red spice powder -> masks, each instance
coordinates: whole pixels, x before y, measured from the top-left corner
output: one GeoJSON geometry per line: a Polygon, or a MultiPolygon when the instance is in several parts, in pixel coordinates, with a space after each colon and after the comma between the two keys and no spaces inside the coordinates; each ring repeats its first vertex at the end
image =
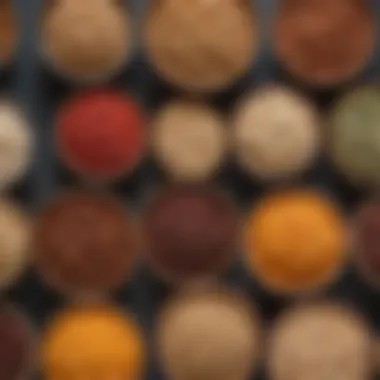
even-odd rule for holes
{"type": "Polygon", "coordinates": [[[234,259],[236,244],[238,240],[239,230],[238,214],[231,202],[211,186],[204,184],[186,184],[182,183],[169,186],[164,189],[155,197],[147,211],[143,225],[143,230],[150,261],[159,274],[170,281],[184,281],[208,277],[220,273],[234,259]]]}
{"type": "Polygon", "coordinates": [[[0,380],[18,380],[28,376],[31,369],[32,353],[32,338],[28,327],[22,317],[8,305],[3,304],[0,308],[0,380]]]}
{"type": "Polygon", "coordinates": [[[368,274],[379,282],[380,276],[380,200],[376,200],[368,203],[362,207],[358,214],[355,225],[354,236],[355,234],[355,245],[357,260],[364,270],[368,274]]]}
{"type": "Polygon", "coordinates": [[[94,90],[84,92],[69,100],[59,112],[57,117],[56,134],[57,144],[63,160],[67,166],[80,174],[90,178],[101,179],[107,179],[117,177],[134,169],[141,159],[145,143],[144,117],[136,101],[130,96],[117,91],[105,90],[94,90]]]}

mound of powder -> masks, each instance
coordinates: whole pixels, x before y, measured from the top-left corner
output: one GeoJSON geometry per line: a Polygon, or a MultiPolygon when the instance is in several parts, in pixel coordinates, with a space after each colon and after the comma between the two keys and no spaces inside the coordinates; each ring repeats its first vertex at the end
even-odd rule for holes
{"type": "Polygon", "coordinates": [[[17,281],[22,274],[29,263],[30,259],[31,222],[26,214],[15,204],[5,199],[1,199],[0,202],[0,288],[7,287],[17,281]]]}
{"type": "Polygon", "coordinates": [[[66,77],[80,82],[96,82],[105,80],[112,76],[122,68],[131,53],[132,42],[131,19],[128,12],[120,2],[101,0],[86,0],[82,1],[72,0],[63,0],[54,3],[46,10],[42,25],[42,47],[44,56],[54,69],[66,77]]]}
{"type": "Polygon", "coordinates": [[[328,146],[329,151],[332,161],[348,180],[354,184],[359,186],[379,188],[380,184],[380,110],[379,106],[380,98],[380,87],[374,85],[360,87],[344,95],[336,104],[331,111],[329,130],[330,140],[328,146]]]}
{"type": "Polygon", "coordinates": [[[295,77],[306,84],[317,87],[328,87],[338,85],[348,80],[365,68],[374,53],[376,41],[376,23],[374,14],[368,0],[303,0],[299,1],[287,0],[280,0],[275,27],[275,48],[279,59],[287,70],[295,77]]]}
{"type": "Polygon", "coordinates": [[[111,181],[131,173],[140,162],[143,157],[146,136],[144,117],[138,104],[130,95],[111,90],[92,90],[82,92],[71,98],[61,107],[57,115],[55,135],[57,147],[63,161],[72,170],[87,179],[98,181],[111,181]]]}
{"type": "Polygon", "coordinates": [[[319,150],[320,140],[320,124],[315,107],[304,98],[296,92],[288,88],[275,85],[261,87],[257,90],[244,96],[235,111],[234,126],[234,146],[238,161],[249,174],[264,180],[271,180],[280,179],[297,174],[309,168],[313,162],[319,150]]]}
{"type": "Polygon", "coordinates": [[[186,180],[201,180],[211,176],[217,170],[226,151],[226,137],[224,121],[221,115],[210,107],[204,104],[187,100],[176,100],[169,103],[159,111],[152,123],[153,131],[153,150],[157,159],[173,179],[186,180]]]}
{"type": "Polygon", "coordinates": [[[5,64],[9,62],[12,58],[15,52],[17,46],[17,42],[19,38],[19,26],[17,21],[15,12],[13,2],[12,0],[2,0],[0,4],[0,64],[5,64]]]}
{"type": "Polygon", "coordinates": [[[162,0],[153,2],[145,24],[144,37],[145,47],[148,58],[157,72],[169,82],[186,90],[198,92],[217,91],[232,84],[245,72],[256,58],[258,47],[258,31],[253,11],[248,1],[212,0],[162,0]]]}
{"type": "Polygon", "coordinates": [[[333,379],[342,380],[369,380],[371,376],[371,354],[372,346],[371,335],[368,327],[361,318],[352,311],[336,304],[314,304],[295,308],[285,313],[279,320],[272,331],[269,348],[268,368],[271,380],[283,380],[291,378],[298,380],[304,379],[317,380],[333,379]]]}
{"type": "Polygon", "coordinates": [[[133,318],[110,305],[100,305],[102,306],[72,307],[64,310],[54,317],[42,335],[40,353],[45,379],[50,380],[56,379],[65,374],[67,380],[74,379],[122,379],[137,380],[141,379],[142,374],[145,363],[145,349],[141,330],[133,318]]]}
{"type": "Polygon", "coordinates": [[[143,224],[143,230],[149,262],[157,273],[165,279],[172,281],[186,282],[201,279],[218,274],[226,269],[235,257],[239,233],[239,225],[237,212],[232,202],[211,185],[195,183],[189,184],[179,183],[164,188],[156,195],[147,209],[143,224]]]}
{"type": "Polygon", "coordinates": [[[25,317],[18,311],[8,304],[2,304],[0,307],[0,380],[17,380],[30,378],[34,365],[33,360],[34,352],[34,339],[31,327],[25,317]]]}
{"type": "Polygon", "coordinates": [[[374,285],[379,286],[380,282],[380,200],[378,198],[368,201],[363,205],[362,205],[355,216],[353,225],[354,245],[354,249],[355,261],[358,266],[360,273],[374,285]]]}
{"type": "Polygon", "coordinates": [[[246,300],[236,293],[212,290],[202,290],[204,291],[178,295],[164,308],[157,324],[157,347],[164,371],[169,378],[175,380],[247,380],[254,370],[260,351],[260,324],[257,315],[246,300]]]}
{"type": "Polygon", "coordinates": [[[7,100],[0,100],[0,107],[0,188],[5,188],[13,184],[22,178],[25,174],[31,163],[32,155],[34,151],[34,141],[31,128],[25,116],[17,105],[7,100]]]}
{"type": "Polygon", "coordinates": [[[247,218],[246,227],[245,246],[248,266],[266,288],[280,294],[297,294],[315,291],[329,283],[338,276],[348,257],[348,233],[343,216],[340,212],[339,208],[326,197],[315,191],[303,189],[280,191],[266,195],[253,209],[247,218]]]}
{"type": "Polygon", "coordinates": [[[34,237],[34,250],[36,266],[48,284],[70,296],[89,296],[103,294],[121,285],[130,276],[134,261],[136,246],[136,231],[132,218],[126,211],[121,203],[112,197],[85,190],[71,190],[55,198],[48,204],[42,213],[37,224],[34,237]]]}

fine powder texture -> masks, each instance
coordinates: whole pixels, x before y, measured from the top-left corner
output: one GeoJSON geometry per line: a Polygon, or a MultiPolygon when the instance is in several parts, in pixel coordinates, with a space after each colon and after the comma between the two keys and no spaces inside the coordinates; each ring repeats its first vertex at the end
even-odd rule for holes
{"type": "Polygon", "coordinates": [[[133,98],[125,94],[110,90],[94,90],[78,94],[63,105],[58,114],[55,134],[57,146],[63,160],[67,166],[86,178],[103,181],[113,180],[131,172],[141,160],[145,145],[145,128],[144,118],[138,105],[133,98]]]}
{"type": "Polygon", "coordinates": [[[0,380],[17,380],[29,378],[33,365],[32,360],[34,344],[31,329],[23,315],[20,314],[9,305],[3,304],[0,308],[0,380]]]}
{"type": "Polygon", "coordinates": [[[135,321],[128,315],[111,306],[96,306],[92,307],[75,307],[67,309],[55,316],[42,336],[42,342],[40,350],[42,365],[47,380],[59,379],[64,378],[68,380],[73,379],[120,379],[137,380],[141,378],[145,360],[145,350],[141,331],[135,321]]]}
{"type": "Polygon", "coordinates": [[[136,245],[136,230],[131,218],[122,205],[114,198],[84,190],[66,192],[48,204],[42,214],[36,227],[34,242],[34,249],[36,265],[47,282],[55,288],[69,295],[89,295],[106,292],[120,285],[130,274],[134,260],[136,245]]]}
{"type": "Polygon", "coordinates": [[[261,179],[268,180],[283,178],[300,172],[310,167],[318,152],[320,143],[320,126],[315,107],[299,94],[288,88],[274,85],[268,85],[260,88],[244,97],[235,111],[234,126],[234,139],[235,151],[239,162],[247,172],[261,179]]]}
{"type": "Polygon", "coordinates": [[[19,27],[16,18],[16,14],[14,9],[12,0],[2,0],[0,4],[0,65],[8,63],[12,59],[15,52],[16,47],[19,36],[19,27]]]}
{"type": "Polygon", "coordinates": [[[153,121],[152,125],[153,129],[153,149],[158,160],[167,171],[174,179],[187,180],[199,180],[204,179],[215,173],[224,155],[226,148],[225,126],[221,115],[216,111],[204,104],[192,101],[178,100],[169,103],[161,110],[153,121]]]}
{"type": "Polygon", "coordinates": [[[232,202],[211,186],[203,184],[176,184],[163,189],[153,200],[147,210],[143,224],[145,241],[147,245],[148,259],[159,274],[170,280],[186,281],[206,277],[217,274],[227,266],[235,256],[235,251],[238,238],[239,223],[237,213],[232,202]]]}
{"type": "Polygon", "coordinates": [[[28,217],[14,204],[2,198],[0,201],[0,288],[4,288],[12,284],[19,279],[29,262],[29,255],[31,236],[31,223],[28,217]]]}
{"type": "Polygon", "coordinates": [[[245,300],[234,294],[212,291],[205,291],[177,297],[163,311],[157,327],[157,336],[158,350],[164,370],[169,378],[177,380],[247,380],[253,371],[259,355],[260,345],[260,334],[258,318],[245,300]]]}
{"type": "Polygon", "coordinates": [[[298,293],[314,291],[333,280],[339,273],[347,257],[347,229],[345,225],[343,216],[332,202],[320,194],[311,190],[289,190],[281,192],[270,194],[263,198],[250,214],[247,221],[245,242],[248,265],[261,282],[271,290],[280,293],[298,293]]]}
{"type": "Polygon", "coordinates": [[[340,380],[369,380],[371,376],[370,371],[371,365],[370,361],[371,355],[371,337],[367,325],[353,312],[335,304],[316,304],[296,308],[286,313],[278,322],[273,330],[269,350],[269,372],[272,380],[284,380],[289,379],[300,380],[304,379],[317,380],[335,379],[340,380]]]}
{"type": "Polygon", "coordinates": [[[336,105],[332,110],[329,127],[330,133],[330,137],[329,148],[331,157],[336,166],[345,176],[345,177],[356,185],[380,187],[380,110],[379,106],[380,102],[380,88],[376,86],[363,86],[345,95],[336,105]]]}
{"type": "Polygon", "coordinates": [[[243,0],[236,1],[226,0],[161,0],[152,2],[146,22],[144,37],[148,57],[160,75],[170,82],[186,90],[203,92],[216,91],[231,84],[247,70],[256,56],[258,41],[255,19],[249,1],[243,0]]]}
{"type": "Polygon", "coordinates": [[[53,3],[46,11],[42,26],[42,49],[47,59],[58,72],[73,79],[87,82],[105,80],[121,69],[129,57],[132,43],[131,30],[131,22],[129,14],[121,3],[103,0],[62,0],[53,3]]]}
{"type": "Polygon", "coordinates": [[[32,132],[29,124],[20,109],[14,104],[6,100],[0,100],[0,184],[0,188],[5,188],[22,178],[31,163],[32,154],[34,151],[34,144],[32,132]]]}
{"type": "Polygon", "coordinates": [[[353,234],[354,232],[354,250],[357,264],[361,270],[362,274],[366,275],[369,279],[377,284],[380,284],[380,200],[376,199],[363,205],[358,212],[355,218],[353,234]]]}
{"type": "Polygon", "coordinates": [[[313,86],[322,87],[338,85],[346,81],[363,69],[370,59],[375,49],[376,35],[376,22],[368,0],[305,0],[301,1],[281,0],[275,24],[275,48],[280,60],[288,71],[303,82],[313,86]]]}

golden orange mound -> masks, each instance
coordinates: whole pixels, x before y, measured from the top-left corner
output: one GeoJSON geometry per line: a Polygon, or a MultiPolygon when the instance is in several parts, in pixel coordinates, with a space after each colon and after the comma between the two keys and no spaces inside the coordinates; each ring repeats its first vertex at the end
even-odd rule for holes
{"type": "Polygon", "coordinates": [[[57,316],[51,323],[42,338],[41,349],[41,360],[46,380],[63,379],[67,380],[82,379],[120,379],[135,380],[141,378],[144,361],[144,347],[140,331],[136,324],[131,318],[114,308],[103,306],[94,306],[90,307],[75,307],[68,309],[57,316]]]}
{"type": "Polygon", "coordinates": [[[268,195],[263,199],[249,216],[246,228],[246,249],[249,266],[263,284],[274,291],[282,293],[306,292],[312,291],[333,280],[341,268],[346,258],[347,248],[347,231],[343,217],[335,205],[326,197],[311,190],[292,190],[268,195]]]}

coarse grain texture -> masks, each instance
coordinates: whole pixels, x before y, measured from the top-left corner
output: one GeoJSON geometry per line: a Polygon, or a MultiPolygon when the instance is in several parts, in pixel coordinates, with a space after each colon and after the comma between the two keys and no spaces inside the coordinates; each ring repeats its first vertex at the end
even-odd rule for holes
{"type": "Polygon", "coordinates": [[[157,72],[165,79],[176,86],[191,92],[211,92],[218,91],[232,84],[247,71],[255,59],[258,51],[258,30],[255,13],[249,1],[211,0],[160,0],[151,3],[144,26],[143,39],[147,57],[157,72]]]}
{"type": "Polygon", "coordinates": [[[353,252],[357,266],[361,275],[378,289],[380,285],[380,201],[379,197],[366,201],[358,210],[354,218],[353,225],[353,252]]]}
{"type": "Polygon", "coordinates": [[[226,126],[222,116],[216,110],[205,104],[196,101],[184,99],[177,99],[170,102],[163,107],[152,121],[152,141],[153,151],[157,160],[174,180],[202,180],[207,179],[213,175],[219,167],[226,153],[227,145],[226,126]]]}
{"type": "Polygon", "coordinates": [[[245,171],[251,175],[262,180],[278,180],[296,175],[310,168],[318,154],[321,140],[321,121],[314,105],[291,88],[272,84],[263,86],[244,95],[236,108],[234,118],[234,149],[238,161],[245,171]]]}
{"type": "Polygon", "coordinates": [[[20,311],[13,308],[10,304],[4,303],[0,306],[0,380],[22,380],[30,378],[35,366],[34,359],[35,342],[34,333],[25,316],[20,311]]]}
{"type": "Polygon", "coordinates": [[[204,288],[181,293],[169,301],[162,311],[157,324],[157,348],[164,373],[172,380],[247,380],[255,369],[260,355],[261,341],[260,321],[253,307],[240,295],[225,289],[204,288]]]}
{"type": "Polygon", "coordinates": [[[268,368],[271,380],[281,380],[291,378],[297,380],[307,378],[311,380],[320,380],[328,378],[351,380],[371,380],[372,365],[371,361],[373,345],[370,329],[360,315],[338,304],[320,303],[295,308],[286,312],[276,323],[269,340],[268,368]]]}
{"type": "Polygon", "coordinates": [[[137,380],[141,378],[145,363],[145,346],[140,328],[135,321],[133,317],[112,306],[104,305],[99,305],[90,307],[76,306],[65,309],[55,316],[42,334],[40,350],[42,369],[46,380],[54,380],[63,378],[67,380],[82,379],[122,379],[137,380]]]}
{"type": "Polygon", "coordinates": [[[64,0],[55,2],[51,2],[44,12],[41,29],[41,45],[42,53],[49,64],[54,70],[68,79],[85,83],[105,81],[123,69],[132,52],[133,39],[132,34],[132,20],[127,9],[121,2],[98,0],[89,1],[64,0]]]}
{"type": "Polygon", "coordinates": [[[19,106],[7,99],[1,99],[0,104],[0,189],[4,189],[12,185],[23,178],[30,166],[35,149],[35,143],[31,128],[25,115],[19,106]]]}
{"type": "Polygon", "coordinates": [[[30,261],[30,249],[32,222],[30,217],[17,205],[7,199],[3,198],[0,201],[0,288],[6,288],[15,283],[24,272],[30,261]]]}
{"type": "Polygon", "coordinates": [[[62,292],[70,297],[87,297],[103,295],[119,286],[130,277],[138,248],[137,229],[132,217],[118,200],[110,196],[85,190],[69,190],[57,196],[49,203],[45,207],[40,216],[35,230],[33,248],[36,267],[47,283],[55,289],[62,292]]]}
{"type": "Polygon", "coordinates": [[[368,64],[374,53],[376,42],[376,20],[369,1],[357,0],[280,0],[275,22],[274,37],[275,49],[279,59],[287,71],[302,82],[313,87],[324,88],[343,84],[361,72],[368,64]]]}
{"type": "Polygon", "coordinates": [[[339,275],[348,257],[348,232],[344,218],[339,209],[331,200],[314,190],[304,189],[292,189],[267,194],[248,215],[245,233],[245,250],[247,265],[253,273],[268,290],[289,295],[313,292],[328,284],[339,275]]]}
{"type": "Polygon", "coordinates": [[[147,261],[158,275],[168,282],[185,283],[218,275],[226,269],[236,256],[237,245],[239,236],[239,223],[237,211],[230,199],[209,184],[201,183],[177,183],[165,187],[153,198],[144,215],[143,228],[144,241],[146,245],[147,261]]]}
{"type": "Polygon", "coordinates": [[[89,90],[77,94],[62,105],[56,117],[55,142],[63,162],[76,173],[88,180],[104,182],[112,181],[131,173],[141,161],[145,152],[146,139],[145,118],[137,102],[130,95],[109,89],[107,90],[89,90]]]}
{"type": "Polygon", "coordinates": [[[0,4],[0,66],[8,65],[14,57],[16,51],[17,45],[19,39],[20,31],[19,24],[14,7],[13,0],[2,0],[0,4]]]}
{"type": "Polygon", "coordinates": [[[331,111],[329,126],[329,137],[328,148],[330,156],[337,169],[341,171],[345,178],[353,184],[357,186],[371,188],[379,188],[380,184],[380,110],[379,106],[380,98],[380,88],[376,85],[367,85],[359,87],[344,95],[335,105],[331,111]]]}

